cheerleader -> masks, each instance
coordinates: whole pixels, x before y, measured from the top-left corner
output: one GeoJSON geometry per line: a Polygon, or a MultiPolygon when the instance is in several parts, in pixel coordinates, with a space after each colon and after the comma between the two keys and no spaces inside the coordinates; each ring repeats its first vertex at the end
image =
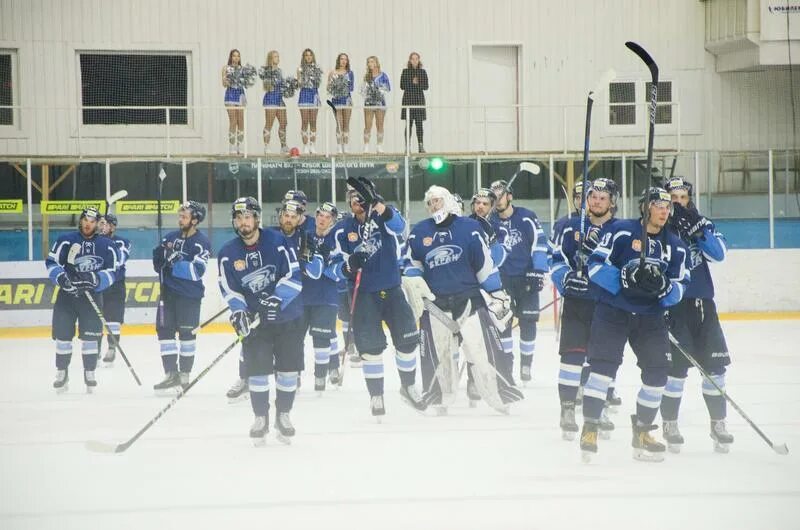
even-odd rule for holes
{"type": "Polygon", "coordinates": [[[428,89],[428,79],[426,71],[423,67],[418,53],[412,52],[409,57],[407,65],[401,75],[400,85],[403,92],[402,101],[401,120],[408,120],[405,132],[406,150],[408,150],[412,125],[417,124],[415,129],[418,142],[418,149],[420,153],[425,153],[423,142],[423,122],[426,118],[425,99],[424,91],[428,89]],[[418,107],[409,109],[407,114],[406,105],[418,107]]]}
{"type": "Polygon", "coordinates": [[[301,117],[301,131],[304,153],[316,154],[315,146],[317,129],[316,124],[318,109],[320,102],[318,90],[321,83],[322,71],[317,65],[314,52],[308,48],[303,51],[300,66],[297,71],[297,78],[300,88],[298,99],[301,117]]]}
{"type": "Polygon", "coordinates": [[[384,121],[386,109],[386,101],[385,96],[391,89],[390,81],[388,75],[381,71],[380,62],[376,56],[371,56],[367,58],[364,82],[361,89],[361,93],[364,98],[364,106],[365,126],[363,136],[365,154],[369,152],[372,124],[374,119],[377,131],[377,144],[376,149],[377,153],[383,153],[384,121]]]}
{"type": "Polygon", "coordinates": [[[339,127],[339,132],[337,132],[337,141],[339,153],[345,153],[347,149],[347,145],[349,141],[349,125],[352,112],[352,99],[351,95],[354,89],[354,74],[350,68],[349,56],[345,53],[341,53],[337,56],[335,69],[329,73],[328,77],[327,92],[331,95],[331,100],[336,107],[336,117],[339,127]]]}
{"type": "Polygon", "coordinates": [[[240,53],[238,49],[232,49],[229,53],[227,65],[222,70],[222,85],[226,88],[224,96],[224,103],[229,119],[229,130],[228,137],[230,154],[238,154],[240,151],[240,145],[244,139],[244,112],[243,108],[246,104],[245,87],[232,80],[240,78],[234,73],[242,68],[240,53]]]}
{"type": "Polygon", "coordinates": [[[279,52],[272,50],[267,53],[265,66],[259,70],[259,75],[262,80],[265,93],[263,97],[263,104],[265,111],[265,126],[263,130],[264,152],[268,154],[271,132],[275,119],[279,123],[278,135],[281,147],[281,153],[288,153],[289,151],[286,140],[287,116],[284,99],[283,99],[285,84],[282,72],[278,66],[280,59],[279,52]]]}

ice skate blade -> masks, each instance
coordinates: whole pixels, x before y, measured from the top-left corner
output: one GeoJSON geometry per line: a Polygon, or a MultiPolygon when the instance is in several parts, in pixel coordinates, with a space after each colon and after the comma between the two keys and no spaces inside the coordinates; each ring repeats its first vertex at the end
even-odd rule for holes
{"type": "Polygon", "coordinates": [[[619,410],[618,411],[619,407],[618,406],[610,405],[607,410],[611,414],[618,414],[619,410]]]}
{"type": "Polygon", "coordinates": [[[154,394],[158,397],[169,398],[175,397],[177,395],[182,392],[181,386],[171,387],[172,388],[154,390],[154,394]]]}
{"type": "Polygon", "coordinates": [[[724,454],[728,454],[730,451],[730,444],[724,444],[714,441],[713,444],[714,451],[715,453],[724,454]]]}
{"type": "Polygon", "coordinates": [[[599,438],[603,440],[610,440],[611,438],[611,431],[605,430],[599,430],[598,433],[599,438]]]}
{"type": "Polygon", "coordinates": [[[668,451],[673,454],[679,454],[681,451],[682,444],[667,444],[668,451]]]}
{"type": "Polygon", "coordinates": [[[561,435],[562,440],[567,441],[574,441],[576,438],[577,432],[571,431],[563,431],[562,430],[561,435]]]}
{"type": "Polygon", "coordinates": [[[56,394],[62,394],[68,391],[68,384],[66,384],[59,388],[56,388],[55,390],[56,394]]]}
{"type": "Polygon", "coordinates": [[[279,432],[277,433],[276,434],[276,439],[281,443],[285,445],[291,445],[292,443],[292,438],[284,435],[279,432]]]}
{"type": "Polygon", "coordinates": [[[319,399],[323,397],[324,395],[324,390],[315,390],[315,397],[319,399]]]}
{"type": "Polygon", "coordinates": [[[635,460],[647,462],[661,462],[665,459],[663,453],[655,453],[649,452],[643,449],[637,448],[633,448],[633,457],[635,460]]]}
{"type": "Polygon", "coordinates": [[[596,453],[590,451],[582,450],[581,457],[582,462],[587,464],[591,462],[596,453]]]}
{"type": "Polygon", "coordinates": [[[102,362],[101,366],[104,368],[113,368],[114,366],[114,360],[109,360],[103,359],[102,362]]]}
{"type": "Polygon", "coordinates": [[[259,448],[265,447],[266,445],[266,433],[264,436],[256,437],[251,437],[251,441],[252,441],[254,447],[259,448]]]}
{"type": "Polygon", "coordinates": [[[86,389],[86,394],[90,395],[94,394],[96,387],[87,386],[86,389]]]}
{"type": "Polygon", "coordinates": [[[477,408],[478,404],[478,400],[469,400],[469,408],[477,408]]]}
{"type": "Polygon", "coordinates": [[[446,416],[448,415],[448,411],[447,407],[443,406],[434,406],[434,411],[436,416],[446,416]]]}
{"type": "Polygon", "coordinates": [[[227,398],[228,402],[228,404],[234,404],[239,402],[244,401],[249,398],[249,394],[245,393],[237,397],[229,397],[227,398]]]}

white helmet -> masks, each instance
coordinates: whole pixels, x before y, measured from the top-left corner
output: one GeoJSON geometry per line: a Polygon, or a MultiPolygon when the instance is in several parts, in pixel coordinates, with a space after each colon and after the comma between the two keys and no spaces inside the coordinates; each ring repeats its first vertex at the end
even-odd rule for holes
{"type": "Polygon", "coordinates": [[[457,210],[457,204],[450,191],[443,187],[435,185],[433,185],[425,192],[424,201],[427,209],[436,224],[443,222],[449,215],[457,210]]]}

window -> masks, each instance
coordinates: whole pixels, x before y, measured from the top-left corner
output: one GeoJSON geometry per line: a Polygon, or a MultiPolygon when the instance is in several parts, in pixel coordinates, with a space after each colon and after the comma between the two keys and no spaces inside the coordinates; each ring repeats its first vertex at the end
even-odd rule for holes
{"type": "MultiPolygon", "coordinates": [[[[662,81],[658,83],[657,92],[656,119],[656,124],[672,124],[672,81],[662,81]]],[[[649,103],[650,91],[652,86],[652,82],[647,82],[645,94],[646,94],[647,100],[649,103]]]]}
{"type": "Polygon", "coordinates": [[[636,121],[636,113],[635,82],[612,82],[609,86],[609,125],[635,125],[636,121]]]}
{"type": "Polygon", "coordinates": [[[15,52],[7,51],[0,51],[0,126],[10,126],[14,125],[14,109],[10,107],[14,105],[14,76],[13,68],[14,66],[15,52]]]}
{"type": "MultiPolygon", "coordinates": [[[[80,52],[81,90],[82,107],[186,107],[188,99],[188,53],[80,52]]],[[[86,109],[82,112],[84,125],[150,125],[167,123],[167,109],[146,108],[140,109],[86,109]]],[[[188,114],[186,109],[169,109],[169,123],[174,124],[187,124],[188,114]]]]}

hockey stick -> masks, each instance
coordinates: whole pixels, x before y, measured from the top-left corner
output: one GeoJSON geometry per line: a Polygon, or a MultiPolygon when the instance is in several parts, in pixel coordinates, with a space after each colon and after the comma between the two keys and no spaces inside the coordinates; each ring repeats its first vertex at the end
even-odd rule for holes
{"type": "Polygon", "coordinates": [[[788,455],[789,450],[786,443],[776,444],[769,439],[764,433],[734,401],[725,390],[720,387],[707,373],[701,366],[696,359],[683,348],[671,332],[669,332],[669,337],[670,341],[693,366],[698,370],[705,380],[709,381],[724,398],[727,402],[731,404],[734,408],[769,446],[772,450],[781,455],[788,455]]]}
{"type": "MultiPolygon", "coordinates": [[[[649,126],[646,169],[649,188],[652,175],[652,168],[654,137],[654,132],[656,116],[657,94],[659,71],[658,66],[648,52],[638,44],[629,40],[625,45],[643,61],[648,68],[651,74],[651,85],[649,111],[649,126]]],[[[641,245],[640,256],[640,268],[644,267],[648,245],[647,242],[648,237],[647,228],[649,221],[649,206],[645,203],[642,221],[641,245]]]]}
{"type": "Polygon", "coordinates": [[[120,200],[128,196],[128,190],[121,190],[111,195],[106,198],[106,214],[110,213],[110,207],[120,200]]]}
{"type": "MultiPolygon", "coordinates": [[[[119,352],[136,382],[140,386],[142,385],[141,381],[135,371],[116,337],[110,327],[98,305],[89,291],[84,291],[85,296],[91,305],[96,315],[101,322],[108,335],[108,339],[119,352]]],[[[80,243],[75,243],[71,245],[67,258],[67,266],[74,270],[76,256],[80,253],[82,247],[80,243]]]]}
{"type": "MultiPolygon", "coordinates": [[[[563,297],[558,296],[554,298],[554,299],[543,306],[540,307],[539,310],[540,313],[545,310],[547,309],[557,302],[563,299],[561,298],[563,297]]],[[[513,329],[518,327],[519,325],[519,319],[517,319],[512,328],[513,329]]]]}
{"type": "Polygon", "coordinates": [[[195,335],[202,329],[227,312],[229,308],[225,306],[214,315],[193,329],[192,329],[190,334],[195,335]]]}
{"type": "Polygon", "coordinates": [[[538,175],[541,171],[540,167],[536,163],[530,162],[521,162],[517,171],[511,177],[506,185],[501,197],[506,195],[511,188],[513,184],[517,178],[523,171],[528,172],[534,175],[538,175]]]}
{"type": "MultiPolygon", "coordinates": [[[[183,389],[163,408],[136,433],[131,438],[124,442],[119,444],[108,443],[100,441],[90,440],[85,443],[85,447],[90,451],[104,453],[121,453],[125,451],[135,442],[148,430],[171,408],[203,377],[224,357],[240,343],[245,338],[239,334],[236,339],[227,347],[205,368],[183,389]]],[[[255,327],[260,323],[257,315],[251,327],[255,327]]]]}

